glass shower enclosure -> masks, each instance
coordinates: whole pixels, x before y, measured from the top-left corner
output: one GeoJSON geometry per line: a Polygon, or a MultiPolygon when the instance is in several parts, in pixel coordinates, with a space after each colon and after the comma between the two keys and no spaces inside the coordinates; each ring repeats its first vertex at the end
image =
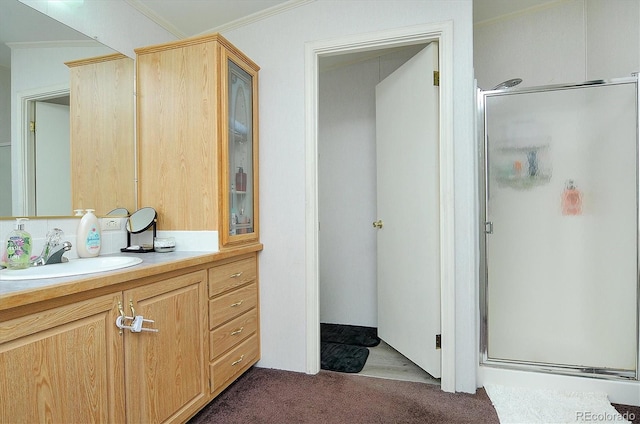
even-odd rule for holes
{"type": "Polygon", "coordinates": [[[483,221],[480,301],[481,323],[481,365],[610,378],[638,379],[638,90],[637,77],[614,80],[518,89],[479,91],[478,104],[482,156],[481,167],[483,221]]]}

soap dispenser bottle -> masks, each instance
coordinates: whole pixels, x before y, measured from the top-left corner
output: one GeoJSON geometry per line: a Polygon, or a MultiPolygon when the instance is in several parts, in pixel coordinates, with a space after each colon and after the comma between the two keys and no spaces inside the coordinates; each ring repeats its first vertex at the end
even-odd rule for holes
{"type": "Polygon", "coordinates": [[[77,252],[79,257],[82,258],[95,257],[99,255],[101,247],[101,231],[98,219],[94,213],[94,209],[86,209],[86,213],[82,217],[79,224],[77,234],[77,252]]]}
{"type": "Polygon", "coordinates": [[[24,230],[24,221],[28,221],[28,218],[16,218],[16,228],[8,235],[5,246],[6,248],[6,258],[5,262],[8,269],[23,269],[28,268],[30,264],[32,245],[32,239],[30,234],[24,230]]]}

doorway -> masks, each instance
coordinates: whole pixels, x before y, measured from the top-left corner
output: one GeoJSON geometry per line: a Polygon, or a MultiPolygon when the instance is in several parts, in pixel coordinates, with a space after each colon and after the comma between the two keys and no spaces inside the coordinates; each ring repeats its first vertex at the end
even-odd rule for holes
{"type": "Polygon", "coordinates": [[[28,177],[27,194],[29,201],[29,214],[36,216],[62,216],[71,214],[71,174],[67,171],[71,169],[70,158],[70,116],[69,95],[64,96],[28,101],[28,111],[30,127],[30,136],[28,140],[26,168],[28,177]]]}
{"type": "MultiPolygon", "coordinates": [[[[388,224],[384,231],[371,225],[381,211],[376,202],[380,197],[378,183],[380,177],[376,167],[385,164],[391,168],[391,177],[400,178],[403,173],[386,154],[381,155],[384,161],[376,161],[378,126],[386,120],[396,128],[399,120],[389,118],[394,114],[385,113],[385,120],[375,120],[380,107],[375,105],[380,99],[375,90],[383,80],[386,85],[391,83],[391,74],[397,80],[406,63],[424,49],[426,44],[422,44],[382,49],[367,52],[322,58],[319,63],[318,191],[319,205],[320,322],[328,324],[342,324],[378,328],[382,341],[380,345],[368,348],[370,353],[364,368],[359,374],[432,382],[436,381],[415,364],[418,358],[408,359],[405,349],[414,348],[413,344],[397,339],[404,331],[393,331],[401,316],[418,325],[422,331],[426,330],[421,323],[426,320],[439,322],[439,315],[430,318],[425,314],[400,313],[389,316],[394,307],[394,302],[383,302],[381,311],[379,299],[392,299],[396,296],[382,296],[378,294],[384,287],[376,286],[379,248],[390,244],[390,240],[377,247],[377,239],[394,233],[388,224]],[[387,330],[392,337],[383,336],[381,330],[387,330]]],[[[392,151],[397,153],[408,152],[401,161],[401,166],[406,167],[407,181],[419,180],[420,169],[430,169],[437,174],[437,153],[435,167],[411,166],[421,156],[407,150],[408,139],[400,146],[394,146],[399,134],[391,128],[393,135],[388,140],[392,151]]],[[[405,188],[412,193],[401,203],[408,205],[415,202],[417,192],[407,184],[405,188]]],[[[411,115],[399,112],[404,108],[389,104],[389,99],[383,103],[409,120],[411,115]]],[[[406,232],[405,222],[399,222],[402,229],[395,237],[405,238],[416,231],[406,232]]],[[[398,187],[393,187],[388,204],[396,205],[398,187]]],[[[402,215],[421,214],[421,208],[408,208],[402,215]]],[[[399,95],[399,106],[408,107],[407,96],[399,95]]],[[[400,252],[411,244],[406,239],[396,251],[400,252]]],[[[416,81],[406,81],[407,86],[416,89],[416,81]]],[[[394,280],[392,292],[398,292],[398,281],[394,280]]],[[[408,109],[422,115],[422,107],[408,109]]],[[[421,360],[426,360],[422,352],[414,353],[421,360]]],[[[439,305],[433,308],[419,308],[439,312],[439,305]]],[[[395,86],[389,86],[392,95],[398,91],[395,86]]],[[[384,219],[391,219],[395,213],[386,213],[384,219]]],[[[426,338],[411,337],[412,341],[422,340],[426,343],[426,338]]],[[[437,119],[431,130],[437,134],[437,119]]],[[[430,46],[431,51],[437,55],[437,48],[430,46]]],[[[410,125],[402,125],[401,129],[409,130],[410,125]]],[[[421,67],[412,72],[422,74],[421,67]]],[[[412,325],[401,325],[402,330],[412,325]]],[[[383,258],[391,256],[380,252],[383,258]]],[[[413,255],[402,255],[408,259],[413,255]]]]}
{"type": "MultiPolygon", "coordinates": [[[[310,43],[306,46],[307,68],[306,77],[307,117],[307,162],[307,227],[306,231],[307,251],[307,373],[314,374],[320,371],[319,329],[320,325],[319,282],[319,231],[318,148],[318,99],[319,59],[349,53],[359,53],[386,48],[407,46],[436,41],[441,47],[439,55],[441,75],[451,72],[453,59],[452,44],[453,27],[450,21],[394,30],[372,34],[348,37],[338,40],[310,43]]],[[[442,369],[441,390],[455,391],[454,289],[453,210],[453,113],[452,106],[453,90],[451,78],[443,78],[440,85],[441,100],[440,115],[440,201],[442,219],[440,224],[441,278],[441,318],[443,339],[442,346],[442,369]]]]}
{"type": "MultiPolygon", "coordinates": [[[[17,141],[11,150],[12,158],[11,162],[14,166],[11,179],[12,189],[12,207],[13,215],[28,215],[33,216],[37,215],[35,192],[35,155],[34,144],[35,134],[32,130],[31,122],[35,121],[36,104],[48,103],[66,108],[68,116],[69,92],[68,84],[62,86],[44,87],[18,93],[18,100],[19,106],[16,117],[17,129],[17,141]]],[[[56,175],[53,181],[58,182],[59,187],[66,191],[64,197],[70,199],[70,176],[64,188],[57,174],[62,169],[65,175],[69,174],[69,164],[65,168],[60,168],[62,164],[51,161],[41,161],[51,166],[44,171],[56,175]]],[[[70,213],[70,200],[64,213],[48,211],[42,211],[50,215],[66,215],[70,213]]],[[[53,118],[53,122],[64,120],[69,123],[68,117],[62,117],[53,118]]],[[[66,144],[69,144],[69,131],[67,127],[66,132],[66,144]]]]}

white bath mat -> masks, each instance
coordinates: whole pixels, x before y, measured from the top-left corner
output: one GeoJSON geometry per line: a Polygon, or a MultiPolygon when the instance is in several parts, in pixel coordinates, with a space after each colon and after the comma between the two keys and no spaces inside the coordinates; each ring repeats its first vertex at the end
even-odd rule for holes
{"type": "Polygon", "coordinates": [[[610,403],[605,393],[597,392],[575,392],[540,389],[534,389],[488,384],[484,387],[495,408],[501,424],[553,424],[576,423],[629,423],[610,403]]]}

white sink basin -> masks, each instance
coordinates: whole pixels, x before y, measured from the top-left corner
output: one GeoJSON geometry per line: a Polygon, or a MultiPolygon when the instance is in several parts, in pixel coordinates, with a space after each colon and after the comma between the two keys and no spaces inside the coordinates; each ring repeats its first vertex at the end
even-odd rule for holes
{"type": "Polygon", "coordinates": [[[127,256],[103,257],[72,259],[65,263],[40,266],[19,270],[14,270],[4,269],[0,270],[0,280],[5,280],[9,281],[22,280],[43,279],[87,274],[115,270],[136,265],[142,262],[142,258],[127,256]]]}

